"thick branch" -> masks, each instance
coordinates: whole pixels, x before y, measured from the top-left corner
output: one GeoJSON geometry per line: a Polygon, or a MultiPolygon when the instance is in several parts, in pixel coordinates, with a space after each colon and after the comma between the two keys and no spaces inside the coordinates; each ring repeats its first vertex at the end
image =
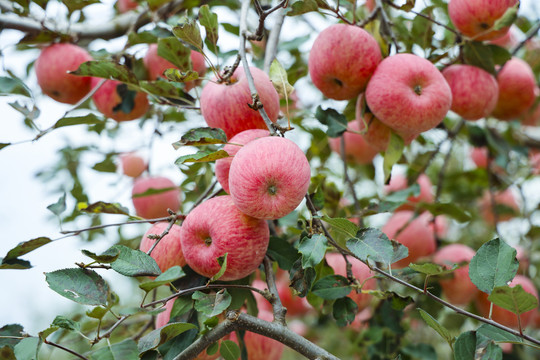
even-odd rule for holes
{"type": "Polygon", "coordinates": [[[272,267],[272,263],[268,257],[265,257],[263,261],[265,271],[266,279],[267,284],[269,289],[273,296],[272,304],[274,317],[274,321],[275,321],[284,326],[286,325],[285,317],[287,310],[283,305],[279,296],[272,267]]]}
{"type": "Polygon", "coordinates": [[[264,61],[264,71],[269,74],[270,67],[272,62],[276,56],[277,52],[277,47],[283,23],[286,16],[287,8],[282,8],[277,11],[276,17],[276,21],[274,27],[270,31],[270,33],[267,42],[264,61]]]}

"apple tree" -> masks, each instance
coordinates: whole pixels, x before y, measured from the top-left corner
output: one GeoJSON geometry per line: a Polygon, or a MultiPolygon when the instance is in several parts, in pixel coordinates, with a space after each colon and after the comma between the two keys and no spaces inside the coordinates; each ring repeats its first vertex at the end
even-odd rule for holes
{"type": "MultiPolygon", "coordinates": [[[[52,297],[77,303],[76,310],[52,314],[43,309],[51,324],[33,333],[17,322],[0,323],[0,358],[5,359],[359,359],[537,359],[540,355],[540,315],[538,311],[540,224],[539,219],[540,127],[540,9],[533,0],[357,0],[209,1],[182,0],[0,0],[1,92],[7,114],[2,123],[20,123],[32,137],[19,139],[3,124],[0,157],[9,157],[13,149],[57,136],[54,146],[56,155],[49,165],[35,169],[41,187],[58,200],[38,212],[49,212],[58,229],[1,250],[0,271],[9,279],[33,267],[27,254],[78,238],[84,246],[69,261],[69,267],[45,271],[44,280],[52,297]],[[129,282],[131,291],[118,291],[110,273],[129,282]],[[96,243],[100,251],[88,250],[96,243]]],[[[34,286],[7,279],[2,293],[20,286],[34,286]]],[[[4,176],[17,176],[17,169],[9,169],[4,176]]]]}

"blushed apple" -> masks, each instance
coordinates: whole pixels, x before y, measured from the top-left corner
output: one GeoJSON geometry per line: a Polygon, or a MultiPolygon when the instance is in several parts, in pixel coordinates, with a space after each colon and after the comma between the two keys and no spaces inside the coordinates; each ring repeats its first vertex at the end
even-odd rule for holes
{"type": "Polygon", "coordinates": [[[124,175],[135,178],[141,176],[143,172],[147,169],[147,164],[145,160],[140,156],[134,153],[125,153],[120,156],[121,168],[124,175]]]}
{"type": "Polygon", "coordinates": [[[149,176],[136,179],[132,190],[132,199],[134,207],[138,216],[148,219],[170,216],[168,209],[177,212],[180,208],[180,190],[176,184],[166,177],[149,176]],[[148,191],[149,195],[143,195],[148,191]]]}
{"type": "Polygon", "coordinates": [[[265,256],[269,241],[269,229],[266,221],[254,218],[243,213],[237,208],[229,194],[212,198],[203,202],[192,210],[185,219],[182,225],[181,240],[184,257],[188,265],[196,272],[207,277],[211,277],[218,273],[221,267],[218,262],[218,258],[228,253],[226,271],[220,279],[226,281],[241,279],[256,270],[265,256]]]}
{"type": "MultiPolygon", "coordinates": [[[[497,220],[500,222],[507,221],[513,218],[515,214],[520,212],[519,205],[514,194],[510,188],[500,191],[494,193],[494,197],[495,209],[498,213],[497,220]]],[[[495,215],[494,217],[492,202],[490,193],[487,190],[479,201],[479,205],[480,213],[485,222],[491,225],[495,225],[495,215]]]]}
{"type": "Polygon", "coordinates": [[[381,60],[381,52],[378,44],[371,34],[357,26],[342,24],[334,24],[322,31],[317,37],[313,44],[309,55],[308,66],[310,77],[314,84],[326,97],[337,100],[347,100],[353,98],[365,90],[367,83],[381,60]]]}
{"type": "Polygon", "coordinates": [[[67,43],[58,43],[46,47],[42,50],[34,65],[38,83],[43,93],[59,102],[70,104],[75,104],[87,95],[91,89],[91,77],[79,76],[70,74],[67,72],[77,70],[82,63],[92,60],[91,55],[84,49],[76,45],[67,43]]]}
{"type": "MultiPolygon", "coordinates": [[[[181,246],[180,235],[181,231],[181,227],[175,224],[173,224],[168,234],[163,237],[152,251],[151,256],[156,262],[163,273],[164,272],[174,266],[178,266],[182,267],[186,265],[181,246]]],[[[155,239],[151,239],[147,236],[152,235],[161,235],[166,228],[170,225],[166,222],[158,222],[149,229],[144,234],[139,246],[140,250],[147,253],[156,241],[155,239]]]]}
{"type": "MultiPolygon", "coordinates": [[[[420,202],[431,203],[433,202],[434,198],[432,190],[432,184],[429,178],[426,174],[420,174],[417,179],[416,183],[420,186],[420,192],[418,196],[410,196],[406,199],[408,203],[404,204],[398,209],[403,210],[410,210],[414,209],[415,205],[420,202]]],[[[388,194],[405,189],[409,186],[407,180],[406,176],[399,174],[392,174],[389,184],[384,186],[384,192],[388,194]]]]}
{"type": "Polygon", "coordinates": [[[249,129],[241,132],[232,137],[229,141],[223,148],[229,155],[230,157],[218,159],[215,164],[215,170],[216,178],[225,192],[229,193],[229,171],[233,158],[242,147],[244,145],[253,140],[261,137],[270,136],[269,130],[259,129],[249,129]]]}
{"type": "MultiPolygon", "coordinates": [[[[203,88],[200,98],[200,104],[201,112],[208,126],[224,129],[228,139],[240,132],[249,129],[267,129],[266,125],[258,111],[253,109],[249,106],[253,102],[247,79],[243,67],[238,67],[230,79],[231,83],[220,83],[215,79],[207,83],[203,88]]],[[[274,122],[278,119],[280,105],[279,102],[279,96],[266,73],[256,67],[251,67],[250,71],[254,79],[255,86],[259,95],[260,100],[271,121],[274,122]]]]}
{"type": "MultiPolygon", "coordinates": [[[[141,117],[149,110],[149,102],[145,93],[128,89],[127,84],[114,80],[106,80],[94,94],[92,98],[96,107],[102,114],[119,122],[133,120],[141,117]]],[[[92,89],[101,82],[101,78],[92,78],[92,89]]]]}
{"type": "Polygon", "coordinates": [[[273,136],[259,138],[247,143],[237,152],[232,161],[229,174],[229,190],[235,205],[244,213],[259,219],[278,219],[292,212],[300,203],[306,194],[310,181],[311,174],[310,165],[303,151],[293,141],[281,137],[273,136]]]}
{"type": "Polygon", "coordinates": [[[118,12],[123,13],[136,9],[139,5],[138,1],[132,0],[117,0],[116,5],[118,12]]]}
{"type": "Polygon", "coordinates": [[[489,43],[508,49],[511,49],[516,46],[519,42],[517,37],[519,36],[517,34],[519,30],[514,24],[512,24],[506,34],[502,36],[489,41],[489,43]]]}
{"type": "Polygon", "coordinates": [[[368,84],[365,95],[367,104],[374,115],[383,123],[400,134],[414,135],[431,129],[438,125],[445,117],[450,108],[452,101],[452,94],[449,86],[441,72],[429,61],[421,57],[411,54],[402,53],[387,57],[380,63],[368,84]]]}
{"type": "MultiPolygon", "coordinates": [[[[348,123],[347,128],[348,130],[344,132],[342,136],[345,141],[345,153],[346,159],[352,163],[361,164],[371,164],[378,151],[368,143],[360,133],[361,131],[359,121],[354,120],[348,123]]],[[[341,137],[336,138],[329,138],[328,140],[331,150],[341,155],[341,137]]]]}

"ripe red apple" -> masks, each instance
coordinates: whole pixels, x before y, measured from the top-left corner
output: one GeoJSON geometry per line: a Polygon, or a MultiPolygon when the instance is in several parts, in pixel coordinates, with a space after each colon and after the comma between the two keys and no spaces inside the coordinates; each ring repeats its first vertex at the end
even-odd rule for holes
{"type": "MultiPolygon", "coordinates": [[[[203,88],[200,98],[200,104],[201,112],[208,126],[223,129],[229,139],[240,132],[249,129],[267,129],[267,127],[258,111],[249,107],[253,102],[247,79],[243,68],[241,67],[236,70],[231,78],[231,83],[218,83],[215,79],[207,83],[203,88]]],[[[275,123],[279,114],[279,96],[266,73],[257,68],[251,67],[250,69],[260,100],[271,121],[275,123]]]]}
{"type": "Polygon", "coordinates": [[[432,220],[432,215],[428,212],[424,212],[413,219],[414,211],[404,210],[394,213],[383,227],[382,232],[386,234],[389,239],[393,239],[407,247],[409,251],[408,257],[392,264],[392,268],[403,268],[423,257],[433,254],[436,249],[436,243],[434,233],[434,228],[432,220]]]}
{"type": "Polygon", "coordinates": [[[232,137],[229,141],[223,148],[229,155],[230,157],[220,159],[215,162],[215,170],[216,178],[225,192],[229,193],[229,171],[233,158],[236,154],[244,145],[253,140],[261,137],[270,136],[269,130],[259,129],[249,129],[241,132],[232,137]]]}
{"type": "Polygon", "coordinates": [[[486,117],[492,112],[496,105],[499,91],[498,84],[494,76],[493,76],[486,71],[476,66],[458,64],[454,64],[444,69],[442,73],[446,79],[452,91],[452,103],[451,110],[467,120],[476,120],[486,117]]]}
{"type": "Polygon", "coordinates": [[[473,147],[470,154],[473,161],[478,168],[487,168],[488,166],[488,158],[489,152],[487,148],[485,147],[473,147]]]}
{"type": "Polygon", "coordinates": [[[132,192],[132,199],[134,207],[138,216],[148,219],[170,216],[167,209],[177,212],[180,208],[181,203],[180,198],[180,190],[176,184],[166,177],[143,177],[135,180],[132,192]],[[139,196],[150,190],[159,192],[141,196],[139,196]]]}
{"type": "MultiPolygon", "coordinates": [[[[106,80],[94,94],[92,98],[97,109],[104,115],[117,121],[127,121],[136,119],[142,116],[148,111],[149,105],[146,93],[137,91],[129,90],[126,84],[115,80],[106,80]]],[[[92,78],[92,88],[99,84],[101,80],[100,78],[92,78]]]]}
{"type": "MultiPolygon", "coordinates": [[[[348,259],[352,266],[352,275],[358,280],[359,284],[363,284],[362,289],[365,290],[371,290],[376,289],[377,285],[376,278],[370,278],[374,275],[367,265],[354,258],[348,257],[348,259]]],[[[325,257],[328,264],[334,271],[335,275],[341,275],[347,278],[346,269],[346,262],[342,255],[338,253],[327,253],[325,257]]],[[[368,307],[373,295],[360,293],[353,290],[348,296],[358,305],[358,310],[359,312],[368,307]]]]}
{"type": "MultiPolygon", "coordinates": [[[[502,205],[508,208],[508,210],[518,213],[520,212],[520,209],[516,199],[511,189],[509,187],[505,190],[494,193],[494,201],[496,205],[502,205]]],[[[487,223],[492,225],[495,224],[495,218],[493,212],[491,197],[490,193],[487,190],[482,197],[479,202],[480,213],[482,217],[487,223]]],[[[498,222],[508,221],[514,217],[514,214],[504,211],[499,214],[497,218],[498,222]]]]}
{"type": "Polygon", "coordinates": [[[237,152],[232,161],[229,174],[229,190],[235,205],[244,213],[259,219],[278,219],[292,212],[300,203],[306,194],[310,181],[311,174],[310,165],[303,151],[293,141],[281,137],[273,136],[259,138],[247,143],[237,152]]]}
{"type": "Polygon", "coordinates": [[[375,8],[376,4],[375,5],[375,0],[366,0],[365,3],[365,7],[369,10],[370,14],[375,8]]]}
{"type": "Polygon", "coordinates": [[[501,37],[509,31],[509,25],[499,30],[490,30],[498,19],[502,17],[507,10],[518,2],[518,0],[449,0],[448,9],[449,16],[456,29],[464,35],[475,40],[488,40],[501,37]]]}
{"type": "MultiPolygon", "coordinates": [[[[517,315],[494,304],[492,314],[492,319],[497,322],[508,327],[514,328],[518,328],[518,322],[517,315]]],[[[518,285],[521,285],[525,291],[533,295],[538,299],[538,293],[532,281],[528,278],[522,275],[516,275],[509,285],[510,287],[514,287],[518,285]]],[[[489,317],[490,302],[488,299],[488,294],[479,291],[475,301],[478,312],[482,317],[489,317]]],[[[531,310],[520,315],[522,328],[526,327],[533,319],[538,310],[536,309],[531,310]]]]}
{"type": "Polygon", "coordinates": [[[132,0],[117,0],[116,4],[117,8],[120,13],[124,13],[131,10],[136,9],[139,5],[138,1],[132,0]]]}
{"type": "MultiPolygon", "coordinates": [[[[434,198],[432,190],[432,184],[429,178],[426,174],[420,174],[417,180],[417,184],[418,184],[420,188],[420,192],[418,196],[411,196],[407,198],[408,203],[402,205],[398,210],[410,210],[414,209],[415,205],[420,202],[432,203],[434,198]]],[[[408,187],[407,179],[406,176],[399,174],[393,174],[390,179],[389,184],[384,186],[384,190],[386,194],[390,194],[390,193],[405,189],[408,187]]]]}
{"type": "Polygon", "coordinates": [[[140,156],[134,153],[125,153],[120,156],[121,167],[124,175],[135,178],[139,177],[147,168],[147,164],[145,160],[140,156]]]}
{"type": "Polygon", "coordinates": [[[68,72],[76,70],[84,62],[92,60],[91,55],[84,49],[76,45],[67,43],[59,43],[48,46],[42,50],[34,65],[38,83],[43,93],[57,101],[70,104],[75,104],[90,92],[91,88],[91,78],[69,74],[68,72]]]}
{"type": "Polygon", "coordinates": [[[439,280],[445,297],[452,303],[458,305],[466,305],[475,297],[478,290],[476,286],[471,282],[469,275],[469,266],[468,264],[475,254],[475,250],[465,245],[456,243],[442,247],[434,254],[433,261],[434,263],[445,266],[445,268],[452,268],[454,264],[459,264],[467,261],[467,265],[460,267],[452,272],[453,278],[444,279],[439,280]]]}
{"type": "Polygon", "coordinates": [[[314,84],[326,97],[337,100],[346,100],[351,99],[364,91],[369,80],[381,60],[381,52],[378,44],[371,34],[359,27],[345,24],[334,24],[321,32],[316,39],[309,54],[308,67],[311,78],[314,84]]]}
{"type": "Polygon", "coordinates": [[[221,269],[217,259],[228,252],[226,271],[220,279],[226,281],[240,279],[252,273],[261,263],[266,253],[269,240],[269,229],[266,221],[254,218],[243,213],[236,207],[230,195],[225,195],[212,198],[203,202],[191,211],[183,222],[181,236],[182,248],[186,262],[196,272],[204,276],[211,277],[221,269]]]}
{"type": "Polygon", "coordinates": [[[517,38],[517,33],[518,31],[516,26],[515,25],[511,25],[508,31],[506,34],[498,38],[489,41],[489,43],[508,49],[510,49],[516,46],[519,42],[517,38]]]}
{"type": "MultiPolygon", "coordinates": [[[[156,247],[151,251],[151,257],[155,260],[162,272],[164,272],[170,268],[177,265],[181,267],[186,265],[181,246],[180,237],[181,227],[174,224],[169,231],[169,233],[161,239],[156,247]]],[[[140,251],[147,252],[152,247],[156,240],[148,237],[150,234],[161,235],[165,229],[170,225],[166,222],[158,222],[151,227],[144,235],[140,244],[140,251]]]]}
{"type": "Polygon", "coordinates": [[[428,130],[438,125],[445,117],[450,108],[452,101],[452,94],[449,86],[441,72],[429,61],[416,55],[402,53],[385,58],[379,65],[368,84],[366,91],[366,102],[373,114],[382,122],[400,134],[414,135],[428,130]]]}
{"type": "MultiPolygon", "coordinates": [[[[377,150],[368,144],[364,137],[359,132],[361,131],[359,121],[350,121],[347,126],[348,130],[342,135],[345,140],[345,154],[348,161],[359,164],[370,164],[378,152],[377,150]]],[[[337,138],[329,138],[328,140],[331,150],[341,155],[341,137],[337,138]]]]}
{"type": "Polygon", "coordinates": [[[536,82],[534,73],[527,62],[515,57],[506,62],[496,78],[499,86],[499,94],[496,106],[492,113],[495,118],[502,120],[509,120],[518,118],[526,113],[533,105],[536,95],[536,82]]]}
{"type": "MultiPolygon", "coordinates": [[[[163,78],[163,72],[170,68],[178,69],[177,67],[167,60],[158,55],[158,44],[150,44],[147,52],[143,60],[144,63],[148,71],[149,77],[152,80],[163,78]]],[[[198,73],[200,78],[206,73],[206,66],[204,56],[197,51],[191,50],[190,58],[192,63],[192,69],[198,73]]],[[[185,91],[188,91],[197,85],[196,81],[189,81],[185,83],[185,91]]],[[[185,72],[188,69],[179,69],[185,72]]]]}

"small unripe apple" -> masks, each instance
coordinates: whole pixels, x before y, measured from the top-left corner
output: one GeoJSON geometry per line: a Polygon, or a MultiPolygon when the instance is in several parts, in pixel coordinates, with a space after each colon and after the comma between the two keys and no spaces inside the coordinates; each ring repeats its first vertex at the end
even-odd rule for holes
{"type": "Polygon", "coordinates": [[[247,143],[237,152],[232,161],[229,174],[229,190],[235,205],[244,213],[259,219],[278,219],[292,212],[300,203],[306,194],[309,186],[311,175],[310,165],[303,151],[293,141],[281,137],[273,136],[259,138],[247,143]]]}
{"type": "Polygon", "coordinates": [[[180,190],[176,184],[166,177],[143,177],[135,180],[132,192],[132,199],[137,215],[146,219],[149,219],[169,216],[168,208],[176,213],[180,208],[180,190]],[[157,192],[145,195],[143,194],[152,190],[157,192]]]}
{"type": "Polygon", "coordinates": [[[92,60],[91,55],[84,49],[76,45],[67,43],[59,43],[48,46],[42,50],[34,65],[38,83],[43,93],[59,102],[71,104],[75,104],[89,93],[91,89],[91,77],[71,75],[67,72],[77,70],[82,63],[92,60]]]}
{"type": "MultiPolygon", "coordinates": [[[[178,266],[182,267],[186,265],[181,246],[180,236],[181,228],[180,226],[173,224],[169,231],[169,233],[163,237],[152,251],[151,256],[156,262],[163,273],[164,272],[174,266],[178,266]]],[[[140,244],[140,250],[146,253],[157,240],[148,238],[149,235],[161,235],[166,228],[170,225],[166,222],[158,222],[151,227],[144,235],[140,244]]]]}
{"type": "Polygon", "coordinates": [[[378,44],[371,34],[357,26],[342,24],[334,24],[321,32],[313,44],[309,55],[308,66],[310,76],[314,84],[326,97],[337,100],[345,100],[353,98],[365,90],[367,83],[381,60],[381,52],[378,44]]]}
{"type": "MultiPolygon", "coordinates": [[[[371,164],[378,151],[369,144],[367,142],[363,136],[359,132],[361,131],[359,122],[353,120],[347,124],[347,130],[342,135],[345,141],[345,153],[346,159],[352,163],[363,164],[371,164]]],[[[331,150],[341,155],[341,145],[342,137],[330,138],[328,140],[331,150]]]]}
{"type": "MultiPolygon", "coordinates": [[[[498,214],[497,218],[498,222],[508,221],[514,217],[515,213],[519,213],[520,209],[515,196],[511,189],[508,188],[504,190],[494,193],[495,210],[497,210],[497,206],[503,206],[508,208],[498,214]]],[[[487,190],[479,202],[480,213],[482,217],[488,224],[493,225],[495,224],[495,215],[494,217],[492,202],[490,193],[487,190]]]]}
{"type": "MultiPolygon", "coordinates": [[[[128,89],[127,84],[114,80],[106,80],[94,94],[92,98],[96,107],[102,114],[119,122],[133,120],[141,117],[149,110],[149,102],[145,93],[128,89]]],[[[98,78],[92,78],[92,88],[98,85],[102,79],[98,78]]]]}
{"type": "Polygon", "coordinates": [[[207,277],[211,277],[218,273],[221,267],[217,259],[227,253],[227,260],[226,271],[220,279],[226,281],[241,279],[256,270],[265,256],[269,241],[269,229],[266,221],[254,218],[243,213],[236,207],[230,195],[225,195],[212,198],[203,202],[192,210],[187,216],[182,225],[181,238],[183,252],[187,264],[196,272],[207,277]]]}
{"type": "MultiPolygon", "coordinates": [[[[434,198],[432,190],[432,184],[429,178],[426,174],[420,174],[417,179],[416,183],[420,186],[420,192],[418,196],[409,196],[407,199],[407,203],[402,205],[397,209],[402,210],[410,210],[414,209],[415,205],[420,202],[432,203],[434,198]]],[[[390,179],[389,184],[384,186],[384,190],[386,194],[388,194],[405,189],[409,186],[407,182],[406,176],[399,174],[393,174],[390,179]]]]}
{"type": "Polygon", "coordinates": [[[259,129],[249,129],[241,132],[232,137],[229,141],[223,148],[230,156],[226,158],[218,159],[215,164],[215,170],[216,178],[225,192],[229,193],[229,171],[233,158],[242,147],[244,145],[251,141],[261,137],[270,136],[269,130],[259,129]]]}
{"type": "Polygon", "coordinates": [[[132,153],[125,153],[120,156],[121,167],[124,175],[135,178],[141,176],[143,172],[147,169],[147,164],[145,160],[140,156],[136,154],[132,153]]]}

